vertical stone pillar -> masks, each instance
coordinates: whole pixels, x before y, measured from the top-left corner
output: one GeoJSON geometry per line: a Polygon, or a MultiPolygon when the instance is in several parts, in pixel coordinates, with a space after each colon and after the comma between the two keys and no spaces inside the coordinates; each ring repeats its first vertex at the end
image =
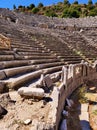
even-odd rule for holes
{"type": "Polygon", "coordinates": [[[96,73],[97,71],[97,60],[96,60],[93,65],[93,67],[95,70],[96,73]]]}
{"type": "Polygon", "coordinates": [[[73,78],[74,74],[74,65],[70,64],[68,70],[68,78],[72,78],[71,77],[73,78]]]}
{"type": "Polygon", "coordinates": [[[61,80],[66,87],[67,89],[67,84],[68,74],[68,70],[67,66],[64,66],[63,65],[62,70],[61,80]]]}
{"type": "Polygon", "coordinates": [[[88,76],[89,70],[89,66],[87,62],[86,61],[83,65],[83,75],[84,77],[88,76]]]}

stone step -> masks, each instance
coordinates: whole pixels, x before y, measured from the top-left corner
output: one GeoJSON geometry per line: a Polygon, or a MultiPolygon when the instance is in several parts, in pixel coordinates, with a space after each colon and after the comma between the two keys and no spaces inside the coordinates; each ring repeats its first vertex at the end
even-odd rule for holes
{"type": "Polygon", "coordinates": [[[25,60],[23,59],[27,60],[25,59],[29,60],[33,60],[37,59],[35,60],[42,59],[57,59],[56,56],[44,56],[46,55],[42,56],[18,56],[18,55],[14,58],[18,60],[18,59],[21,60],[25,60]]]}
{"type": "Polygon", "coordinates": [[[66,55],[62,56],[61,55],[56,57],[60,58],[73,59],[81,59],[81,57],[76,55],[70,55],[72,56],[68,55],[70,56],[66,55]]]}
{"type": "Polygon", "coordinates": [[[57,50],[59,49],[55,50],[49,50],[52,52],[58,54],[58,53],[61,54],[66,54],[64,55],[69,54],[76,54],[74,52],[69,50],[69,49],[66,51],[65,52],[63,48],[63,50],[57,50]]]}
{"type": "Polygon", "coordinates": [[[38,56],[42,55],[40,56],[45,55],[49,55],[47,56],[52,55],[50,53],[46,52],[18,52],[19,55],[38,55],[38,56]]]}
{"type": "Polygon", "coordinates": [[[8,52],[11,48],[0,47],[0,51],[7,51],[8,49],[8,52]]]}
{"type": "Polygon", "coordinates": [[[51,53],[53,53],[57,56],[63,56],[64,58],[64,56],[68,58],[69,57],[81,57],[75,53],[73,53],[67,52],[69,53],[65,52],[52,52],[51,50],[51,53]]]}
{"type": "Polygon", "coordinates": [[[1,52],[0,50],[0,55],[13,55],[15,53],[13,51],[9,50],[2,50],[1,52]]]}
{"type": "Polygon", "coordinates": [[[16,41],[12,43],[12,47],[17,46],[25,47],[29,47],[38,48],[36,47],[42,48],[42,47],[36,44],[30,43],[32,44],[27,43],[29,44],[22,42],[24,43],[16,42],[16,41]]]}
{"type": "Polygon", "coordinates": [[[58,54],[56,53],[57,56],[65,58],[80,58],[80,56],[75,54],[76,55],[72,54],[70,55],[63,53],[65,54],[58,54]]]}
{"type": "Polygon", "coordinates": [[[33,65],[18,67],[14,68],[6,69],[1,70],[0,73],[2,75],[1,77],[0,79],[9,78],[10,77],[19,75],[30,72],[37,70],[44,69],[44,68],[48,68],[57,66],[64,65],[64,62],[58,62],[56,63],[51,63],[45,64],[33,65]],[[7,76],[2,76],[4,75],[5,75],[7,76]]]}
{"type": "Polygon", "coordinates": [[[4,72],[5,76],[6,74],[6,78],[7,78],[18,75],[30,72],[37,70],[36,69],[35,65],[29,65],[31,66],[26,66],[14,68],[6,69],[1,70],[0,73],[4,72]]]}
{"type": "Polygon", "coordinates": [[[65,47],[59,49],[59,47],[56,48],[52,47],[54,48],[49,48],[51,51],[56,52],[54,51],[58,52],[62,52],[60,51],[65,52],[73,52],[68,48],[69,49],[65,50],[64,51],[65,47]]]}
{"type": "Polygon", "coordinates": [[[40,50],[44,50],[42,48],[37,46],[37,47],[30,46],[32,47],[26,46],[15,45],[11,45],[11,48],[18,48],[27,49],[32,50],[30,49],[40,50]]]}
{"type": "Polygon", "coordinates": [[[41,64],[37,65],[38,70],[39,69],[48,68],[56,66],[65,65],[64,62],[52,62],[54,63],[49,63],[41,64]]]}
{"type": "MultiPolygon", "coordinates": [[[[51,79],[53,83],[57,82],[57,80],[58,82],[61,76],[62,71],[57,71],[59,72],[54,72],[56,73],[49,74],[49,76],[51,79]]],[[[24,85],[27,87],[36,87],[38,84],[39,86],[42,80],[41,77],[40,78],[34,81],[32,81],[27,84],[24,85]]]]}
{"type": "Polygon", "coordinates": [[[12,55],[0,55],[0,61],[5,61],[14,60],[14,56],[12,55]]]}
{"type": "Polygon", "coordinates": [[[57,59],[47,59],[49,60],[45,59],[44,60],[42,59],[38,60],[16,60],[8,61],[4,61],[0,62],[0,69],[9,68],[19,67],[23,66],[32,65],[43,64],[45,64],[48,63],[46,64],[50,63],[59,62],[59,60],[57,59]]]}
{"type": "Polygon", "coordinates": [[[71,61],[69,62],[76,61],[81,61],[83,59],[81,58],[76,58],[78,59],[74,58],[64,58],[64,61],[68,61],[66,62],[71,61]]]}
{"type": "Polygon", "coordinates": [[[36,49],[27,49],[29,50],[25,49],[19,48],[18,49],[16,48],[18,52],[34,52],[32,53],[37,52],[35,53],[44,52],[49,52],[43,49],[42,50],[38,49],[34,50],[36,49]]]}
{"type": "Polygon", "coordinates": [[[32,60],[30,61],[32,65],[33,64],[40,64],[49,63],[60,62],[60,60],[58,59],[40,59],[36,60],[32,60]]]}
{"type": "Polygon", "coordinates": [[[38,78],[39,78],[42,73],[42,70],[38,70],[40,71],[31,72],[20,76],[14,78],[10,78],[6,80],[1,80],[6,86],[7,87],[10,89],[15,89],[19,88],[23,85],[24,85],[29,82],[38,78]]]}
{"type": "MultiPolygon", "coordinates": [[[[79,61],[75,60],[77,61],[65,61],[65,63],[66,65],[73,64],[81,63],[80,59],[79,61]]],[[[64,60],[63,59],[63,61],[64,61],[64,60]]]]}
{"type": "Polygon", "coordinates": [[[42,72],[46,75],[47,74],[51,74],[62,70],[62,66],[64,66],[62,65],[60,66],[59,66],[48,68],[42,70],[42,72]]]}
{"type": "Polygon", "coordinates": [[[15,67],[25,66],[30,64],[30,61],[28,60],[29,61],[25,60],[17,60],[19,61],[14,60],[12,61],[4,61],[0,62],[0,69],[8,68],[15,67]]]}
{"type": "Polygon", "coordinates": [[[36,48],[29,48],[17,47],[12,47],[12,51],[14,48],[18,50],[16,51],[25,51],[32,52],[30,51],[35,52],[35,51],[38,52],[39,51],[40,52],[44,51],[44,49],[36,48]]]}
{"type": "Polygon", "coordinates": [[[29,82],[39,78],[42,73],[46,74],[44,75],[54,73],[59,71],[62,70],[62,66],[59,66],[57,67],[48,68],[44,69],[38,70],[34,72],[27,73],[23,75],[12,78],[7,79],[3,80],[1,80],[6,86],[7,87],[10,89],[16,89],[18,87],[22,87],[20,86],[24,85],[29,82]]]}

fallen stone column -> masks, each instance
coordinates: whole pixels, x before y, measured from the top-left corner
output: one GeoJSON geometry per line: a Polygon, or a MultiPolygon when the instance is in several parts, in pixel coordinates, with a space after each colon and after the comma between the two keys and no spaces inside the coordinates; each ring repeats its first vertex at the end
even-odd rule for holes
{"type": "Polygon", "coordinates": [[[35,97],[39,99],[42,99],[45,95],[44,90],[41,88],[35,88],[27,87],[23,87],[19,89],[18,90],[18,94],[20,94],[22,96],[27,97],[31,97],[31,98],[35,97]]]}

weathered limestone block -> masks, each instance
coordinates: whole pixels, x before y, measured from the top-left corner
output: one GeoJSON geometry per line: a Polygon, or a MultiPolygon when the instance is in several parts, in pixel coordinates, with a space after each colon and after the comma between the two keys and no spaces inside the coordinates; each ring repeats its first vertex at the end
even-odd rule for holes
{"type": "Polygon", "coordinates": [[[46,75],[43,80],[44,84],[45,85],[49,88],[53,86],[53,84],[52,80],[49,75],[46,75]]]}
{"type": "Polygon", "coordinates": [[[58,73],[51,75],[52,82],[56,82],[59,81],[60,77],[61,77],[61,73],[58,73]]]}
{"type": "Polygon", "coordinates": [[[0,69],[3,69],[4,67],[4,63],[0,63],[0,69]]]}
{"type": "Polygon", "coordinates": [[[43,87],[43,83],[44,75],[42,73],[41,76],[39,80],[34,83],[30,84],[29,87],[34,88],[39,88],[43,87]]]}
{"type": "Polygon", "coordinates": [[[4,91],[5,86],[4,85],[1,81],[0,86],[0,93],[3,93],[4,91]]]}
{"type": "Polygon", "coordinates": [[[0,74],[0,80],[6,78],[6,76],[4,72],[5,71],[1,71],[0,74]]]}
{"type": "Polygon", "coordinates": [[[7,93],[3,93],[5,94],[1,94],[0,97],[0,105],[2,105],[2,107],[6,108],[8,104],[10,104],[11,99],[9,94],[7,93]]]}
{"type": "Polygon", "coordinates": [[[33,97],[31,98],[36,97],[39,99],[43,98],[45,95],[44,90],[41,88],[35,88],[27,87],[23,87],[19,89],[18,88],[18,93],[22,96],[29,97],[33,97]]]}
{"type": "Polygon", "coordinates": [[[74,65],[72,64],[70,64],[68,70],[68,79],[74,76],[74,65]]]}
{"type": "Polygon", "coordinates": [[[26,125],[28,125],[33,121],[31,119],[28,119],[24,121],[25,126],[26,125]]]}
{"type": "Polygon", "coordinates": [[[62,71],[61,80],[66,87],[67,87],[67,83],[68,75],[68,68],[64,66],[63,65],[62,71]]]}

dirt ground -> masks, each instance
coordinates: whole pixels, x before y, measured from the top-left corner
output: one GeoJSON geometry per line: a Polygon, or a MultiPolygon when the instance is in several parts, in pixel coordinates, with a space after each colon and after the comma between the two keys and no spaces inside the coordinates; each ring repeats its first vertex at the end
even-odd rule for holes
{"type": "Polygon", "coordinates": [[[8,113],[2,118],[0,120],[0,130],[30,130],[31,126],[37,124],[37,120],[39,123],[40,121],[43,122],[47,122],[48,120],[48,115],[50,108],[50,104],[45,104],[43,100],[38,101],[40,100],[25,99],[21,98],[17,93],[18,92],[10,92],[9,95],[11,97],[11,101],[9,98],[6,98],[6,93],[5,96],[1,95],[0,94],[1,98],[0,99],[1,99],[0,103],[1,103],[3,107],[7,109],[8,113]],[[24,122],[29,119],[30,119],[29,125],[26,125],[24,122]]]}

